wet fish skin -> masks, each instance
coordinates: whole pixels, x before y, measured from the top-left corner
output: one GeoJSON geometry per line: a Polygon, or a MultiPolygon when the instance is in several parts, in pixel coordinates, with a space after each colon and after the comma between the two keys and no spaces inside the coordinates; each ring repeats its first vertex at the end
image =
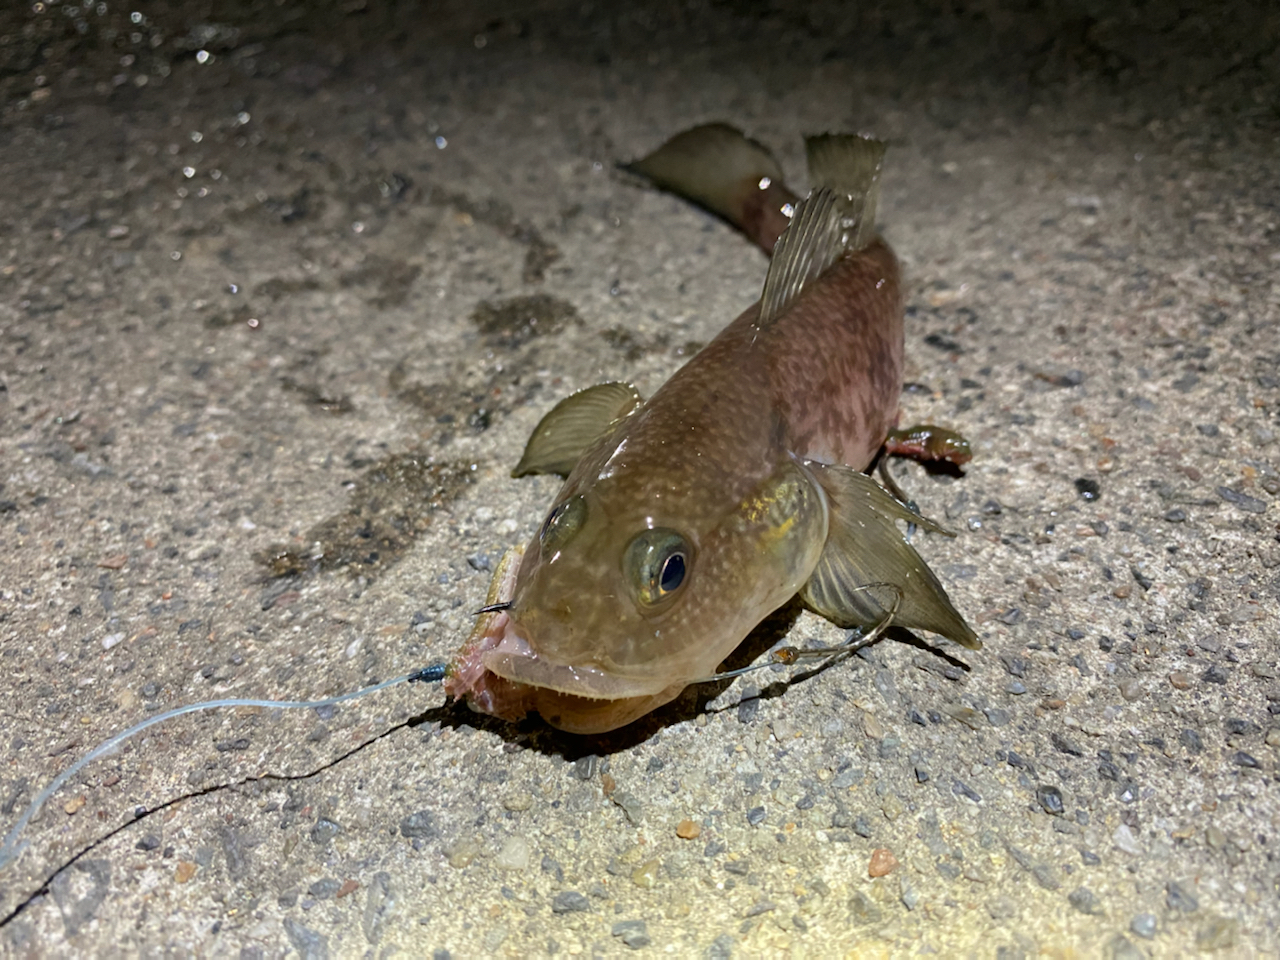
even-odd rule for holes
{"type": "MultiPolygon", "coordinates": [[[[592,407],[627,408],[625,391],[584,392],[559,404],[536,429],[517,472],[556,470],[572,460],[576,433],[582,450],[539,533],[495,581],[493,590],[511,606],[481,623],[453,664],[450,691],[485,712],[516,719],[533,709],[559,728],[588,734],[613,729],[674,698],[689,683],[712,672],[758,622],[793,596],[812,597],[824,616],[850,626],[868,618],[858,584],[882,578],[900,582],[917,623],[971,646],[979,645],[925,565],[893,525],[909,513],[859,472],[870,464],[896,418],[903,363],[902,301],[897,260],[881,238],[808,266],[803,258],[820,246],[808,228],[840,225],[813,207],[798,213],[790,250],[780,243],[763,300],[740,315],[647,402],[614,418],[592,407]],[[879,577],[879,557],[858,557],[859,510],[878,532],[887,577],[879,577]],[[677,577],[636,569],[635,557],[678,558],[677,577]],[[599,436],[589,440],[590,417],[598,416],[599,436]],[[769,291],[775,277],[785,278],[779,297],[769,291]],[[847,563],[831,551],[850,551],[847,563]]],[[[723,183],[689,170],[689,142],[683,141],[667,171],[688,195],[741,226],[750,226],[765,249],[776,246],[743,201],[743,185],[760,170],[757,146],[738,135],[748,156],[726,166],[733,175],[723,183]]],[[[708,138],[720,160],[733,138],[717,127],[708,138]]],[[[826,156],[839,158],[840,138],[824,138],[826,156]]],[[[867,169],[854,164],[849,179],[866,181],[867,169]]],[[[750,186],[762,195],[775,185],[762,179],[750,186]]],[[[873,192],[858,209],[875,210],[873,192]]],[[[804,203],[832,202],[829,193],[804,203]]]]}

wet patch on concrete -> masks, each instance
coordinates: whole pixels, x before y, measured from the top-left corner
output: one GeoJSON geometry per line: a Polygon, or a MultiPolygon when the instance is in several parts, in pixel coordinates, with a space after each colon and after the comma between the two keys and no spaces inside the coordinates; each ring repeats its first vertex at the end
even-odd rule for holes
{"type": "Polygon", "coordinates": [[[348,396],[344,395],[336,397],[329,395],[321,390],[318,386],[300,382],[288,376],[281,378],[280,382],[283,389],[297,395],[308,405],[330,414],[339,415],[350,413],[355,409],[354,404],[348,396]]]}
{"type": "Polygon", "coordinates": [[[359,266],[343,274],[338,280],[341,287],[375,287],[376,291],[369,299],[369,303],[377,309],[386,309],[401,306],[407,301],[413,284],[421,273],[421,267],[401,260],[371,255],[359,266]]]}
{"type": "Polygon", "coordinates": [[[688,340],[673,344],[669,335],[662,332],[649,336],[644,335],[623,326],[616,326],[603,331],[600,335],[607,345],[621,353],[627,362],[636,362],[649,355],[664,353],[674,358],[690,358],[706,345],[704,341],[688,340]]]}
{"type": "Polygon", "coordinates": [[[653,352],[664,349],[669,345],[669,338],[664,334],[659,334],[648,340],[643,340],[632,331],[620,326],[607,329],[601,333],[602,339],[612,348],[622,353],[625,361],[634,362],[653,352]]]}
{"type": "Polygon", "coordinates": [[[270,278],[257,285],[254,290],[255,294],[268,297],[274,300],[299,293],[314,291],[320,289],[322,285],[318,279],[313,277],[278,277],[270,278]]]}
{"type": "Polygon", "coordinates": [[[446,445],[460,430],[481,433],[516,407],[526,404],[542,387],[541,381],[525,378],[525,372],[545,366],[541,344],[550,343],[568,329],[582,325],[581,317],[571,302],[546,294],[535,294],[498,301],[481,301],[470,316],[490,354],[505,353],[501,360],[458,362],[446,378],[427,383],[411,381],[405,362],[398,364],[388,375],[389,387],[399,398],[419,409],[439,426],[435,441],[446,445]]]}
{"type": "MultiPolygon", "coordinates": [[[[486,430],[493,424],[495,405],[502,395],[493,396],[493,384],[468,385],[454,380],[425,384],[408,382],[405,367],[401,362],[388,374],[388,382],[391,389],[399,398],[415,407],[430,418],[440,428],[435,437],[437,443],[446,445],[459,430],[469,430],[478,434],[486,430]]],[[[509,401],[502,404],[503,414],[512,407],[509,401]]]]}
{"type": "Polygon", "coordinates": [[[542,283],[549,267],[561,258],[561,252],[555,244],[545,240],[535,226],[516,220],[510,205],[491,198],[479,202],[462,193],[449,191],[442,188],[433,188],[428,195],[429,202],[450,207],[470,221],[491,227],[510,239],[527,247],[522,270],[522,281],[527,284],[542,283]]]}
{"type": "Polygon", "coordinates": [[[400,560],[430,525],[436,512],[457,498],[472,481],[469,466],[452,463],[437,463],[423,453],[394,454],[368,467],[351,487],[349,508],[312,526],[297,545],[276,545],[254,555],[273,579],[311,572],[347,569],[355,576],[373,578],[400,560]]]}
{"type": "Polygon", "coordinates": [[[569,302],[547,294],[524,295],[497,302],[482,301],[472,313],[471,319],[490,346],[496,348],[517,349],[535,337],[558,333],[569,324],[580,325],[581,319],[575,307],[569,302]]]}

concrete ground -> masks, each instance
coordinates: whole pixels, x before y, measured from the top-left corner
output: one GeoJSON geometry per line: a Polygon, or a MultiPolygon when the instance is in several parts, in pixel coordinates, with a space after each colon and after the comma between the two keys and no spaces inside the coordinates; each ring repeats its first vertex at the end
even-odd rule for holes
{"type": "MultiPolygon", "coordinates": [[[[0,954],[20,956],[710,956],[1256,956],[1278,951],[1280,482],[1280,18],[1268,5],[1052,4],[1035,12],[994,4],[546,3],[43,2],[0,11],[0,658],[0,823],[6,831],[40,787],[107,736],[165,708],[217,697],[323,698],[445,658],[464,638],[498,555],[534,531],[557,483],[507,477],[530,429],[559,396],[603,379],[630,378],[647,394],[759,294],[766,258],[721,222],[614,170],[685,126],[725,119],[772,146],[803,188],[802,133],[865,129],[890,140],[879,221],[907,272],[908,421],[938,421],[972,438],[976,457],[961,479],[900,467],[900,483],[960,536],[920,546],[986,644],[979,653],[885,641],[850,663],[786,688],[770,674],[696,692],[623,733],[590,741],[477,717],[417,684],[325,711],[223,711],[171,720],[82,772],[25,831],[30,847],[0,875],[0,954]]],[[[790,642],[834,642],[838,632],[802,615],[790,642]]]]}

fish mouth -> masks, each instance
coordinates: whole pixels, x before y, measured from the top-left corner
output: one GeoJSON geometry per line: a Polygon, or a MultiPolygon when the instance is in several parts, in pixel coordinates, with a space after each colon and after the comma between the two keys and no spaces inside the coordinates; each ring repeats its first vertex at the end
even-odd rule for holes
{"type": "MultiPolygon", "coordinates": [[[[544,708],[548,693],[599,702],[647,699],[666,694],[663,700],[670,699],[670,683],[615,675],[596,665],[555,663],[539,652],[523,632],[512,611],[505,609],[482,614],[469,638],[450,663],[444,685],[447,693],[457,699],[465,699],[475,710],[515,721],[530,711],[544,708]]],[[[513,595],[520,557],[519,551],[512,551],[499,565],[490,588],[487,605],[509,601],[513,595]]]]}
{"type": "Polygon", "coordinates": [[[508,617],[497,643],[480,654],[480,661],[488,671],[506,680],[593,700],[613,700],[652,695],[667,687],[665,682],[626,677],[608,672],[595,665],[575,665],[555,663],[540,655],[521,634],[516,623],[508,617]]]}

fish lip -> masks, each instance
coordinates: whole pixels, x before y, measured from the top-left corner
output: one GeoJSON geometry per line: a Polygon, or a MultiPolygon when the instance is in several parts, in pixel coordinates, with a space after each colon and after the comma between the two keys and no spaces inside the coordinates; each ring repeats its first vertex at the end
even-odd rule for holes
{"type": "Polygon", "coordinates": [[[501,639],[495,645],[487,647],[480,655],[480,661],[486,669],[497,676],[514,683],[546,689],[591,700],[616,700],[653,695],[671,684],[650,678],[628,677],[607,671],[596,665],[556,663],[541,655],[521,633],[518,624],[512,619],[507,619],[501,639]]]}

